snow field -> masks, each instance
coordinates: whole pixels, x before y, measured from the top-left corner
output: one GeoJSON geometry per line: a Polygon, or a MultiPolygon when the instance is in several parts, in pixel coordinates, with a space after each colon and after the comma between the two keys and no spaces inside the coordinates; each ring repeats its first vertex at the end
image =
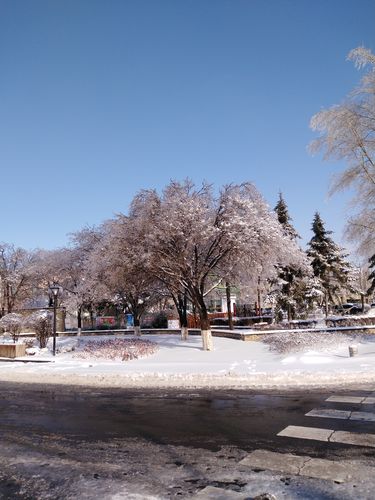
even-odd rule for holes
{"type": "Polygon", "coordinates": [[[265,337],[265,341],[246,342],[224,338],[214,338],[214,351],[203,351],[200,336],[192,336],[186,341],[182,341],[178,335],[157,335],[143,336],[140,341],[140,354],[147,357],[129,356],[126,361],[119,346],[131,346],[137,340],[132,336],[115,336],[57,338],[57,354],[54,359],[48,349],[41,351],[35,348],[35,355],[26,359],[53,361],[49,363],[24,363],[23,358],[13,362],[0,362],[0,380],[109,386],[166,387],[250,387],[265,388],[314,386],[318,387],[330,385],[375,382],[375,338],[370,335],[353,335],[325,333],[319,334],[294,333],[265,337]],[[348,346],[354,342],[358,345],[358,356],[349,357],[348,346]],[[97,355],[100,348],[110,353],[113,359],[103,359],[97,355]]]}

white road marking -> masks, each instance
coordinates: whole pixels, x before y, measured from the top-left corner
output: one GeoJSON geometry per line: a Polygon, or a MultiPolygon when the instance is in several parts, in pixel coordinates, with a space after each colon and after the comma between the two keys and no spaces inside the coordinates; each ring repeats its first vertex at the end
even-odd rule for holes
{"type": "Polygon", "coordinates": [[[305,463],[307,457],[298,456],[286,453],[278,453],[265,450],[256,450],[245,457],[239,464],[261,469],[273,470],[281,472],[285,474],[299,474],[300,469],[305,463]]]}
{"type": "Polygon", "coordinates": [[[329,442],[334,442],[346,444],[350,444],[360,446],[370,447],[375,448],[375,434],[359,433],[348,432],[342,431],[335,431],[331,437],[329,442]]]}
{"type": "Polygon", "coordinates": [[[351,411],[343,410],[332,409],[326,408],[328,409],[314,409],[304,415],[308,416],[324,418],[348,419],[349,419],[351,415],[351,411]]]}
{"type": "Polygon", "coordinates": [[[312,458],[308,456],[299,456],[291,454],[286,454],[262,450],[255,450],[242,460],[238,465],[247,466],[256,469],[262,469],[276,471],[285,474],[291,474],[341,482],[364,480],[373,476],[375,469],[371,467],[349,463],[344,461],[340,462],[324,459],[312,458]]]}
{"type": "Polygon", "coordinates": [[[326,399],[326,401],[332,402],[347,403],[356,403],[361,404],[365,401],[366,397],[362,396],[347,396],[333,395],[326,399]]]}
{"type": "Polygon", "coordinates": [[[288,426],[276,435],[280,436],[304,439],[349,444],[368,447],[375,447],[375,434],[358,433],[342,431],[335,431],[332,429],[315,428],[299,426],[288,426]]]}
{"type": "Polygon", "coordinates": [[[321,409],[314,409],[304,415],[306,416],[324,418],[340,419],[347,420],[360,421],[375,422],[375,413],[371,412],[351,411],[345,410],[341,410],[326,408],[321,409]]]}
{"type": "Polygon", "coordinates": [[[281,431],[276,435],[281,436],[290,437],[303,439],[323,441],[329,441],[330,436],[333,434],[334,430],[332,429],[325,429],[291,425],[281,431]]]}
{"type": "Polygon", "coordinates": [[[375,413],[369,412],[365,412],[353,411],[350,417],[350,420],[366,421],[371,422],[375,422],[375,413]]]}

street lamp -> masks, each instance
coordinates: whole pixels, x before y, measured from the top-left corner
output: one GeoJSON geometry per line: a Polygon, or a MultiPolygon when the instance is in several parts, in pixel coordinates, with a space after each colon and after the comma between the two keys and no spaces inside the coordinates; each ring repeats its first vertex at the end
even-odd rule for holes
{"type": "Polygon", "coordinates": [[[53,295],[54,319],[53,317],[53,356],[55,356],[56,352],[56,325],[57,305],[57,299],[60,288],[60,287],[55,281],[49,288],[53,295]]]}

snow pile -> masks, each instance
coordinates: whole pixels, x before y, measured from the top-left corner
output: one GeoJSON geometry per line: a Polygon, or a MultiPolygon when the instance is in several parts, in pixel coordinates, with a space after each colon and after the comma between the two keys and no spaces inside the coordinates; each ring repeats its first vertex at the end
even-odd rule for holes
{"type": "MultiPolygon", "coordinates": [[[[58,339],[56,351],[58,353],[65,353],[72,352],[76,350],[78,346],[78,340],[76,339],[58,339]]],[[[52,349],[52,339],[50,339],[48,343],[49,350],[50,349],[52,349]]]]}
{"type": "Polygon", "coordinates": [[[113,338],[115,339],[96,340],[86,341],[83,345],[82,350],[75,354],[74,357],[84,359],[104,359],[118,361],[118,360],[125,361],[147,357],[155,353],[158,349],[157,345],[147,340],[137,339],[127,339],[113,338]]]}

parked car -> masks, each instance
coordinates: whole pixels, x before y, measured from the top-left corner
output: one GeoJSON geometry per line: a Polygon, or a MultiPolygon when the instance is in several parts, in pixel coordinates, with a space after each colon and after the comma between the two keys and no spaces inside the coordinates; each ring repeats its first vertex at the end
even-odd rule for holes
{"type": "Polygon", "coordinates": [[[361,314],[363,312],[367,312],[370,308],[371,307],[367,304],[364,305],[364,311],[362,311],[362,304],[358,303],[345,303],[345,304],[334,306],[334,309],[335,313],[345,315],[361,314]]]}

